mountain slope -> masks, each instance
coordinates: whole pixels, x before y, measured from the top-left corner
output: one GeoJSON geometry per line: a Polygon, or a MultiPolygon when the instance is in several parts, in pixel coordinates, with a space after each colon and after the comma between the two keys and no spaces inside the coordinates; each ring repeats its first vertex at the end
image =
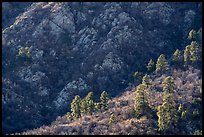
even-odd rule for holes
{"type": "Polygon", "coordinates": [[[202,15],[201,12],[202,7],[201,3],[169,3],[159,2],[155,3],[141,2],[120,3],[112,2],[96,2],[92,3],[88,2],[81,3],[77,2],[35,2],[26,4],[15,13],[18,15],[13,22],[6,19],[2,34],[2,91],[2,108],[3,118],[2,116],[3,133],[9,133],[18,132],[37,127],[43,124],[52,122],[57,116],[66,114],[70,102],[73,97],[78,94],[83,97],[90,91],[93,91],[97,98],[102,90],[107,90],[112,97],[121,94],[131,81],[130,78],[135,71],[146,71],[145,66],[150,58],[156,59],[161,53],[165,53],[169,57],[172,52],[177,48],[182,49],[188,44],[187,36],[189,31],[193,28],[200,31],[202,15]],[[28,47],[30,56],[29,61],[21,60],[18,55],[20,48],[28,47]]]}
{"type": "MultiPolygon", "coordinates": [[[[92,115],[86,115],[76,120],[71,121],[67,120],[66,115],[58,118],[49,126],[43,126],[39,128],[16,134],[31,135],[94,135],[129,135],[145,135],[143,134],[158,135],[162,133],[157,131],[157,121],[158,119],[156,115],[157,107],[162,104],[162,100],[164,92],[160,91],[162,81],[169,75],[165,74],[160,76],[151,75],[152,83],[149,92],[149,104],[153,110],[151,114],[151,118],[144,116],[140,118],[136,118],[133,113],[134,106],[135,88],[124,92],[121,96],[113,98],[109,106],[109,110],[98,112],[92,115]],[[114,123],[110,125],[108,123],[111,114],[115,115],[114,123]]],[[[185,104],[187,111],[187,117],[184,123],[180,122],[178,127],[168,134],[194,134],[195,131],[202,127],[202,116],[200,119],[194,118],[192,113],[197,109],[193,105],[194,100],[198,100],[202,100],[202,95],[201,91],[202,85],[202,80],[200,76],[201,71],[197,69],[191,67],[185,71],[178,69],[172,69],[170,74],[174,79],[177,88],[175,93],[175,97],[178,104],[185,104]]],[[[200,103],[202,106],[202,101],[200,103]]]]}

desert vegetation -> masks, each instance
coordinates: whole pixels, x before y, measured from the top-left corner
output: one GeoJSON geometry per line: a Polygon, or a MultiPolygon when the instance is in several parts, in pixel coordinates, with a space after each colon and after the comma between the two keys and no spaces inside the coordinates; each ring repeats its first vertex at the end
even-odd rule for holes
{"type": "Polygon", "coordinates": [[[101,92],[100,101],[96,103],[93,92],[89,92],[83,99],[78,95],[75,96],[71,104],[71,112],[69,112],[65,115],[61,117],[60,116],[49,126],[43,126],[39,128],[16,134],[21,134],[25,135],[32,134],[46,135],[53,134],[68,135],[72,134],[76,135],[113,135],[117,134],[122,135],[142,135],[146,134],[151,135],[155,135],[168,134],[173,135],[177,134],[181,135],[188,134],[193,134],[195,135],[202,134],[202,80],[200,77],[201,71],[198,67],[197,63],[200,58],[198,51],[198,44],[196,41],[196,31],[193,30],[189,32],[188,39],[193,40],[191,44],[186,46],[184,50],[178,49],[172,54],[171,58],[165,58],[164,54],[159,55],[156,65],[151,58],[147,65],[147,69],[146,74],[142,77],[137,71],[132,77],[140,78],[140,84],[135,85],[135,87],[130,90],[126,91],[120,96],[113,98],[109,97],[109,93],[105,91],[101,92]],[[157,68],[154,71],[153,68],[157,68]]]}

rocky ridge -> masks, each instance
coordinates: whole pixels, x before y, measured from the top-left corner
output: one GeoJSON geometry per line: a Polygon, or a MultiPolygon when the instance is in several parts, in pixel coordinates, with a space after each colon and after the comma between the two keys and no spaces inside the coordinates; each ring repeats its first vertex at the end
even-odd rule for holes
{"type": "MultiPolygon", "coordinates": [[[[3,91],[2,96],[3,110],[3,132],[12,132],[38,126],[44,123],[49,123],[58,115],[66,113],[70,102],[74,95],[79,94],[83,96],[90,90],[97,94],[104,90],[108,91],[111,96],[115,96],[128,86],[130,76],[137,70],[143,71],[150,58],[156,59],[160,53],[169,54],[177,48],[182,49],[186,46],[188,32],[193,28],[200,29],[202,16],[201,11],[201,3],[170,3],[158,2],[154,3],[142,2],[134,2],[120,3],[110,2],[92,3],[86,2],[82,3],[76,2],[37,2],[39,3],[26,4],[27,6],[20,8],[18,15],[13,21],[8,21],[2,31],[2,79],[3,91]],[[20,47],[28,47],[31,55],[31,62],[19,62],[17,55],[20,47]]],[[[9,5],[7,3],[2,5],[9,5]]]]}

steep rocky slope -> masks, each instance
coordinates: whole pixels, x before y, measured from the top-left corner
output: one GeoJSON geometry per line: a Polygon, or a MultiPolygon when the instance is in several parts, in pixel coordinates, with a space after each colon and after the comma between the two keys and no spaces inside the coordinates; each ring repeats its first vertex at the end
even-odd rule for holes
{"type": "Polygon", "coordinates": [[[32,2],[3,2],[2,5],[2,28],[5,29],[5,28],[10,26],[14,22],[16,17],[21,13],[26,10],[26,8],[32,4],[32,2]]]}
{"type": "Polygon", "coordinates": [[[27,7],[22,5],[22,10],[12,10],[18,15],[14,21],[7,21],[6,16],[3,11],[5,23],[2,33],[2,79],[3,91],[2,95],[3,133],[10,133],[16,131],[20,131],[39,126],[50,122],[58,116],[66,113],[71,100],[76,94],[80,94],[82,97],[90,91],[94,92],[97,97],[101,91],[105,90],[109,92],[111,96],[117,95],[125,89],[130,81],[129,78],[136,70],[143,71],[150,58],[156,59],[160,53],[165,53],[168,57],[176,48],[183,49],[188,42],[186,39],[189,31],[193,28],[197,30],[200,29],[202,16],[201,11],[201,3],[164,3],[160,2],[152,3],[141,2],[115,3],[99,3],[60,2],[62,3],[50,2],[27,3],[27,7]],[[31,55],[31,60],[28,62],[19,61],[18,52],[20,47],[28,47],[31,55]]]}

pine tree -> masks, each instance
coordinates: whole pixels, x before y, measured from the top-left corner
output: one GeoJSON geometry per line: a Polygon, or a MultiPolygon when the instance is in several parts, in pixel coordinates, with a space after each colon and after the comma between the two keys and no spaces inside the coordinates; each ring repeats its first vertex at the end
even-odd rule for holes
{"type": "Polygon", "coordinates": [[[198,43],[196,41],[192,41],[191,44],[192,45],[187,45],[184,51],[184,60],[185,66],[192,64],[191,63],[195,64],[198,60],[199,56],[198,58],[198,43]]]}
{"type": "Polygon", "coordinates": [[[108,93],[105,91],[104,90],[101,94],[100,98],[100,102],[101,108],[102,110],[107,109],[108,105],[108,101],[110,100],[108,96],[108,93]]]}
{"type": "Polygon", "coordinates": [[[93,92],[89,92],[85,99],[86,99],[87,109],[87,114],[91,114],[91,116],[93,112],[95,107],[94,104],[94,97],[93,92]]]}
{"type": "Polygon", "coordinates": [[[192,63],[196,63],[194,62],[198,61],[198,43],[196,41],[192,41],[190,47],[190,59],[192,63]]]}
{"type": "Polygon", "coordinates": [[[95,111],[97,111],[101,109],[101,103],[99,102],[97,103],[95,103],[95,111]]]}
{"type": "Polygon", "coordinates": [[[173,93],[174,93],[175,89],[175,84],[172,77],[170,76],[169,76],[165,78],[162,83],[163,89],[164,92],[173,93]]]}
{"type": "Polygon", "coordinates": [[[190,52],[190,45],[187,45],[184,51],[184,65],[186,66],[190,64],[190,55],[191,57],[190,52]]]}
{"type": "Polygon", "coordinates": [[[79,118],[81,116],[80,111],[80,104],[81,100],[80,96],[76,95],[71,104],[71,111],[72,113],[71,114],[75,120],[76,119],[79,118]]]}
{"type": "Polygon", "coordinates": [[[152,59],[150,59],[150,61],[148,63],[147,68],[149,73],[153,71],[154,63],[152,59]]]}
{"type": "Polygon", "coordinates": [[[66,116],[68,121],[73,120],[73,118],[70,112],[69,113],[68,111],[66,116]]]}
{"type": "Polygon", "coordinates": [[[146,91],[147,93],[146,85],[142,84],[141,84],[137,86],[137,89],[135,93],[136,93],[135,100],[135,113],[136,117],[139,117],[146,114],[147,115],[149,111],[150,107],[149,109],[149,106],[147,98],[147,94],[146,91]]]}
{"type": "Polygon", "coordinates": [[[143,74],[142,72],[137,71],[133,74],[134,82],[137,83],[141,83],[142,78],[143,74]]]}
{"type": "Polygon", "coordinates": [[[156,66],[156,72],[163,72],[169,70],[169,66],[167,60],[165,59],[165,55],[163,54],[161,54],[158,58],[156,66]]]}
{"type": "Polygon", "coordinates": [[[179,65],[180,64],[182,60],[181,53],[179,49],[177,49],[174,53],[172,57],[172,61],[175,65],[179,65]]]}
{"type": "Polygon", "coordinates": [[[88,109],[87,104],[85,99],[82,99],[80,103],[80,109],[81,115],[87,114],[87,107],[88,109]]]}
{"type": "Polygon", "coordinates": [[[158,123],[159,131],[161,131],[165,133],[167,131],[172,128],[176,127],[178,122],[178,112],[176,107],[176,103],[174,97],[172,93],[165,92],[163,100],[163,104],[159,106],[158,107],[157,115],[158,117],[158,123]]]}
{"type": "Polygon", "coordinates": [[[142,80],[142,84],[146,85],[148,88],[150,84],[151,86],[150,80],[150,76],[146,74],[143,78],[142,80]]]}
{"type": "Polygon", "coordinates": [[[18,56],[22,57],[26,57],[29,58],[30,56],[30,54],[29,47],[21,47],[18,52],[18,56]]]}
{"type": "Polygon", "coordinates": [[[188,38],[188,39],[192,40],[196,40],[197,38],[197,32],[196,31],[192,29],[189,33],[188,38]]]}

